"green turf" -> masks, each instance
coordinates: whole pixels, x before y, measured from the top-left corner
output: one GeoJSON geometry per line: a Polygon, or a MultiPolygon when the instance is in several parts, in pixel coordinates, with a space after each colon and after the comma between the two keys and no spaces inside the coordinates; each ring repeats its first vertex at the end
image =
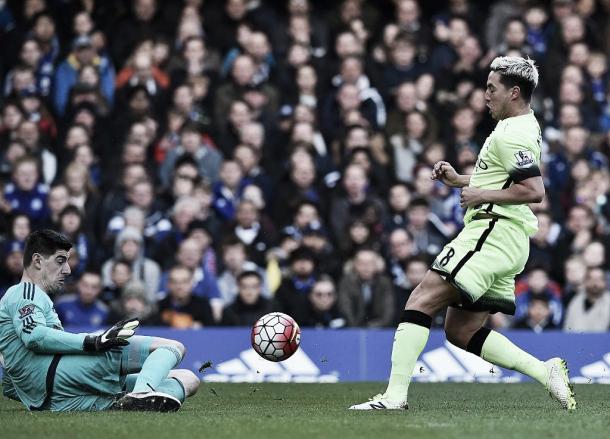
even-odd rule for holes
{"type": "Polygon", "coordinates": [[[309,439],[326,438],[337,439],[360,438],[520,438],[525,439],[550,438],[610,438],[610,387],[602,385],[576,385],[578,409],[571,413],[564,412],[536,384],[415,384],[411,386],[410,409],[405,412],[352,412],[345,409],[351,404],[360,402],[382,389],[383,385],[377,383],[341,384],[204,384],[195,398],[189,399],[180,412],[172,414],[128,413],[111,412],[58,414],[45,412],[27,413],[18,403],[0,398],[0,437],[38,439],[64,438],[111,439],[123,438],[148,439],[155,437],[182,438],[305,438],[309,439]]]}

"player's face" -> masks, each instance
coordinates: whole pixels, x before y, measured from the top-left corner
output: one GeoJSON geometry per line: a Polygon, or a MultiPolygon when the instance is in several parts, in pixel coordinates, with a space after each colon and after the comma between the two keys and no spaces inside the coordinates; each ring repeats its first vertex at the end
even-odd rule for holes
{"type": "Polygon", "coordinates": [[[497,120],[501,120],[507,117],[509,103],[511,99],[512,88],[506,88],[505,85],[500,82],[500,75],[496,72],[490,72],[487,82],[485,96],[485,100],[488,108],[493,119],[497,120]]]}
{"type": "Polygon", "coordinates": [[[70,252],[63,250],[57,250],[54,254],[47,257],[40,255],[41,281],[41,286],[47,293],[52,294],[61,291],[64,286],[65,278],[71,274],[71,270],[68,263],[70,252]]]}

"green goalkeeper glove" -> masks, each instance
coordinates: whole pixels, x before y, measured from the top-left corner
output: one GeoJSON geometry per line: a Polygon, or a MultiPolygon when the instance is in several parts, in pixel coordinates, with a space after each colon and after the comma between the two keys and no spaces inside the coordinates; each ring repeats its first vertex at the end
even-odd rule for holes
{"type": "Polygon", "coordinates": [[[139,321],[136,317],[118,322],[100,335],[87,335],[83,343],[84,352],[104,352],[114,348],[128,345],[130,343],[126,340],[135,334],[135,330],[139,325],[139,321]]]}

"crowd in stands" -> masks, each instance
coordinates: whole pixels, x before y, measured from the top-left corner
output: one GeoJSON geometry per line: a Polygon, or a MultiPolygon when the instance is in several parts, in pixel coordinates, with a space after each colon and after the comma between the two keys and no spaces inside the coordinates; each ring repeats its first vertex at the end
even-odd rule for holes
{"type": "MultiPolygon", "coordinates": [[[[427,2],[419,0],[285,0],[0,0],[0,294],[21,279],[23,243],[29,232],[46,226],[62,232],[75,243],[69,258],[72,274],[63,294],[52,298],[63,325],[103,326],[126,317],[139,317],[144,324],[186,328],[226,325],[248,326],[267,311],[286,311],[304,327],[394,327],[412,289],[421,281],[433,258],[463,227],[458,192],[430,179],[432,165],[441,159],[451,162],[460,173],[470,173],[483,143],[495,126],[485,105],[485,84],[491,60],[500,55],[531,57],[539,67],[541,80],[531,103],[543,132],[544,202],[531,206],[539,221],[525,271],[516,279],[516,316],[491,315],[490,326],[531,330],[602,331],[610,330],[610,1],[606,0],[454,0],[427,2]]],[[[442,315],[433,324],[443,326],[442,315]]]]}

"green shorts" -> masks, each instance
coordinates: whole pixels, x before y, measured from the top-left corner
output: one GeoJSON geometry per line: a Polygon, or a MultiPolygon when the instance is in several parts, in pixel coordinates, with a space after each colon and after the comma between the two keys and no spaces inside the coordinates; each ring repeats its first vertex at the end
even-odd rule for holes
{"type": "Polygon", "coordinates": [[[515,313],[514,279],[523,270],[529,255],[529,238],[524,229],[516,222],[502,218],[474,219],[467,224],[454,240],[447,244],[432,264],[431,269],[439,274],[461,293],[462,303],[458,306],[465,310],[499,312],[511,315],[515,313]]]}
{"type": "Polygon", "coordinates": [[[134,336],[130,340],[130,344],[126,347],[98,354],[63,355],[59,361],[54,378],[52,395],[44,408],[54,411],[97,411],[111,408],[116,400],[122,393],[125,386],[126,372],[130,371],[139,370],[149,354],[153,337],[134,336]]]}

